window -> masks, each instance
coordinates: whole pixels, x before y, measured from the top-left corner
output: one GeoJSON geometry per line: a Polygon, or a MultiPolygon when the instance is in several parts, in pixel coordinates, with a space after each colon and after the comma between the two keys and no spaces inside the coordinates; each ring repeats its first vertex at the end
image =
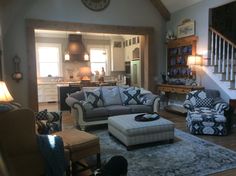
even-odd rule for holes
{"type": "Polygon", "coordinates": [[[37,72],[37,76],[40,77],[47,77],[50,75],[54,77],[57,77],[62,75],[61,72],[61,46],[60,44],[42,43],[36,43],[36,48],[37,72]]]}
{"type": "Polygon", "coordinates": [[[106,74],[107,72],[107,57],[108,59],[107,55],[108,51],[107,49],[93,48],[91,48],[90,51],[90,57],[91,69],[92,73],[96,74],[95,73],[95,71],[99,71],[100,75],[101,74],[102,68],[103,67],[106,74]]]}

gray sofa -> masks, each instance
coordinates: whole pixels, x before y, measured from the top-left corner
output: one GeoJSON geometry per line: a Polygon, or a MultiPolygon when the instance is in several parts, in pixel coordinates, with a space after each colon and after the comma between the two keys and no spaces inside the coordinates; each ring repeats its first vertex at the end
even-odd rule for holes
{"type": "Polygon", "coordinates": [[[106,124],[108,117],[116,115],[128,114],[135,113],[152,113],[158,111],[159,102],[160,98],[156,95],[149,91],[141,88],[131,87],[109,86],[102,87],[83,87],[81,91],[78,91],[69,95],[66,99],[66,103],[71,107],[71,114],[75,121],[77,127],[80,127],[80,129],[85,130],[86,126],[102,124],[106,124]]]}

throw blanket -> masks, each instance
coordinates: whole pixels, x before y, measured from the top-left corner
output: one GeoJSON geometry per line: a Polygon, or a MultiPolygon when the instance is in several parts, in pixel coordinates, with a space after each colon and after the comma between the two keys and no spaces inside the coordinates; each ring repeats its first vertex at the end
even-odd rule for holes
{"type": "Polygon", "coordinates": [[[39,147],[45,161],[46,175],[47,176],[63,176],[65,172],[67,165],[64,154],[64,148],[62,139],[58,136],[48,135],[39,135],[38,137],[38,141],[39,147]]]}

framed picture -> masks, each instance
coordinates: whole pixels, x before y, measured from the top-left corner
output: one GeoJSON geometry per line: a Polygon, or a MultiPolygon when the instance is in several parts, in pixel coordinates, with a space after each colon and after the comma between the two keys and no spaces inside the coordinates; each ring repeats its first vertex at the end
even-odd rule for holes
{"type": "Polygon", "coordinates": [[[190,36],[195,34],[195,22],[193,21],[189,21],[185,23],[178,26],[177,29],[177,37],[180,38],[190,36]]]}

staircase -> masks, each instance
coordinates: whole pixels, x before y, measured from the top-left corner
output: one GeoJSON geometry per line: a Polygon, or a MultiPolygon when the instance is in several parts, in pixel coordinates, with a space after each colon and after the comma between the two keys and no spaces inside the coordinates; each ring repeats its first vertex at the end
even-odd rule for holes
{"type": "Polygon", "coordinates": [[[208,61],[208,66],[213,68],[212,69],[213,73],[220,76],[221,78],[220,82],[221,81],[228,85],[229,90],[236,90],[236,44],[235,44],[220,33],[214,29],[210,27],[209,29],[210,31],[210,58],[208,61]]]}

